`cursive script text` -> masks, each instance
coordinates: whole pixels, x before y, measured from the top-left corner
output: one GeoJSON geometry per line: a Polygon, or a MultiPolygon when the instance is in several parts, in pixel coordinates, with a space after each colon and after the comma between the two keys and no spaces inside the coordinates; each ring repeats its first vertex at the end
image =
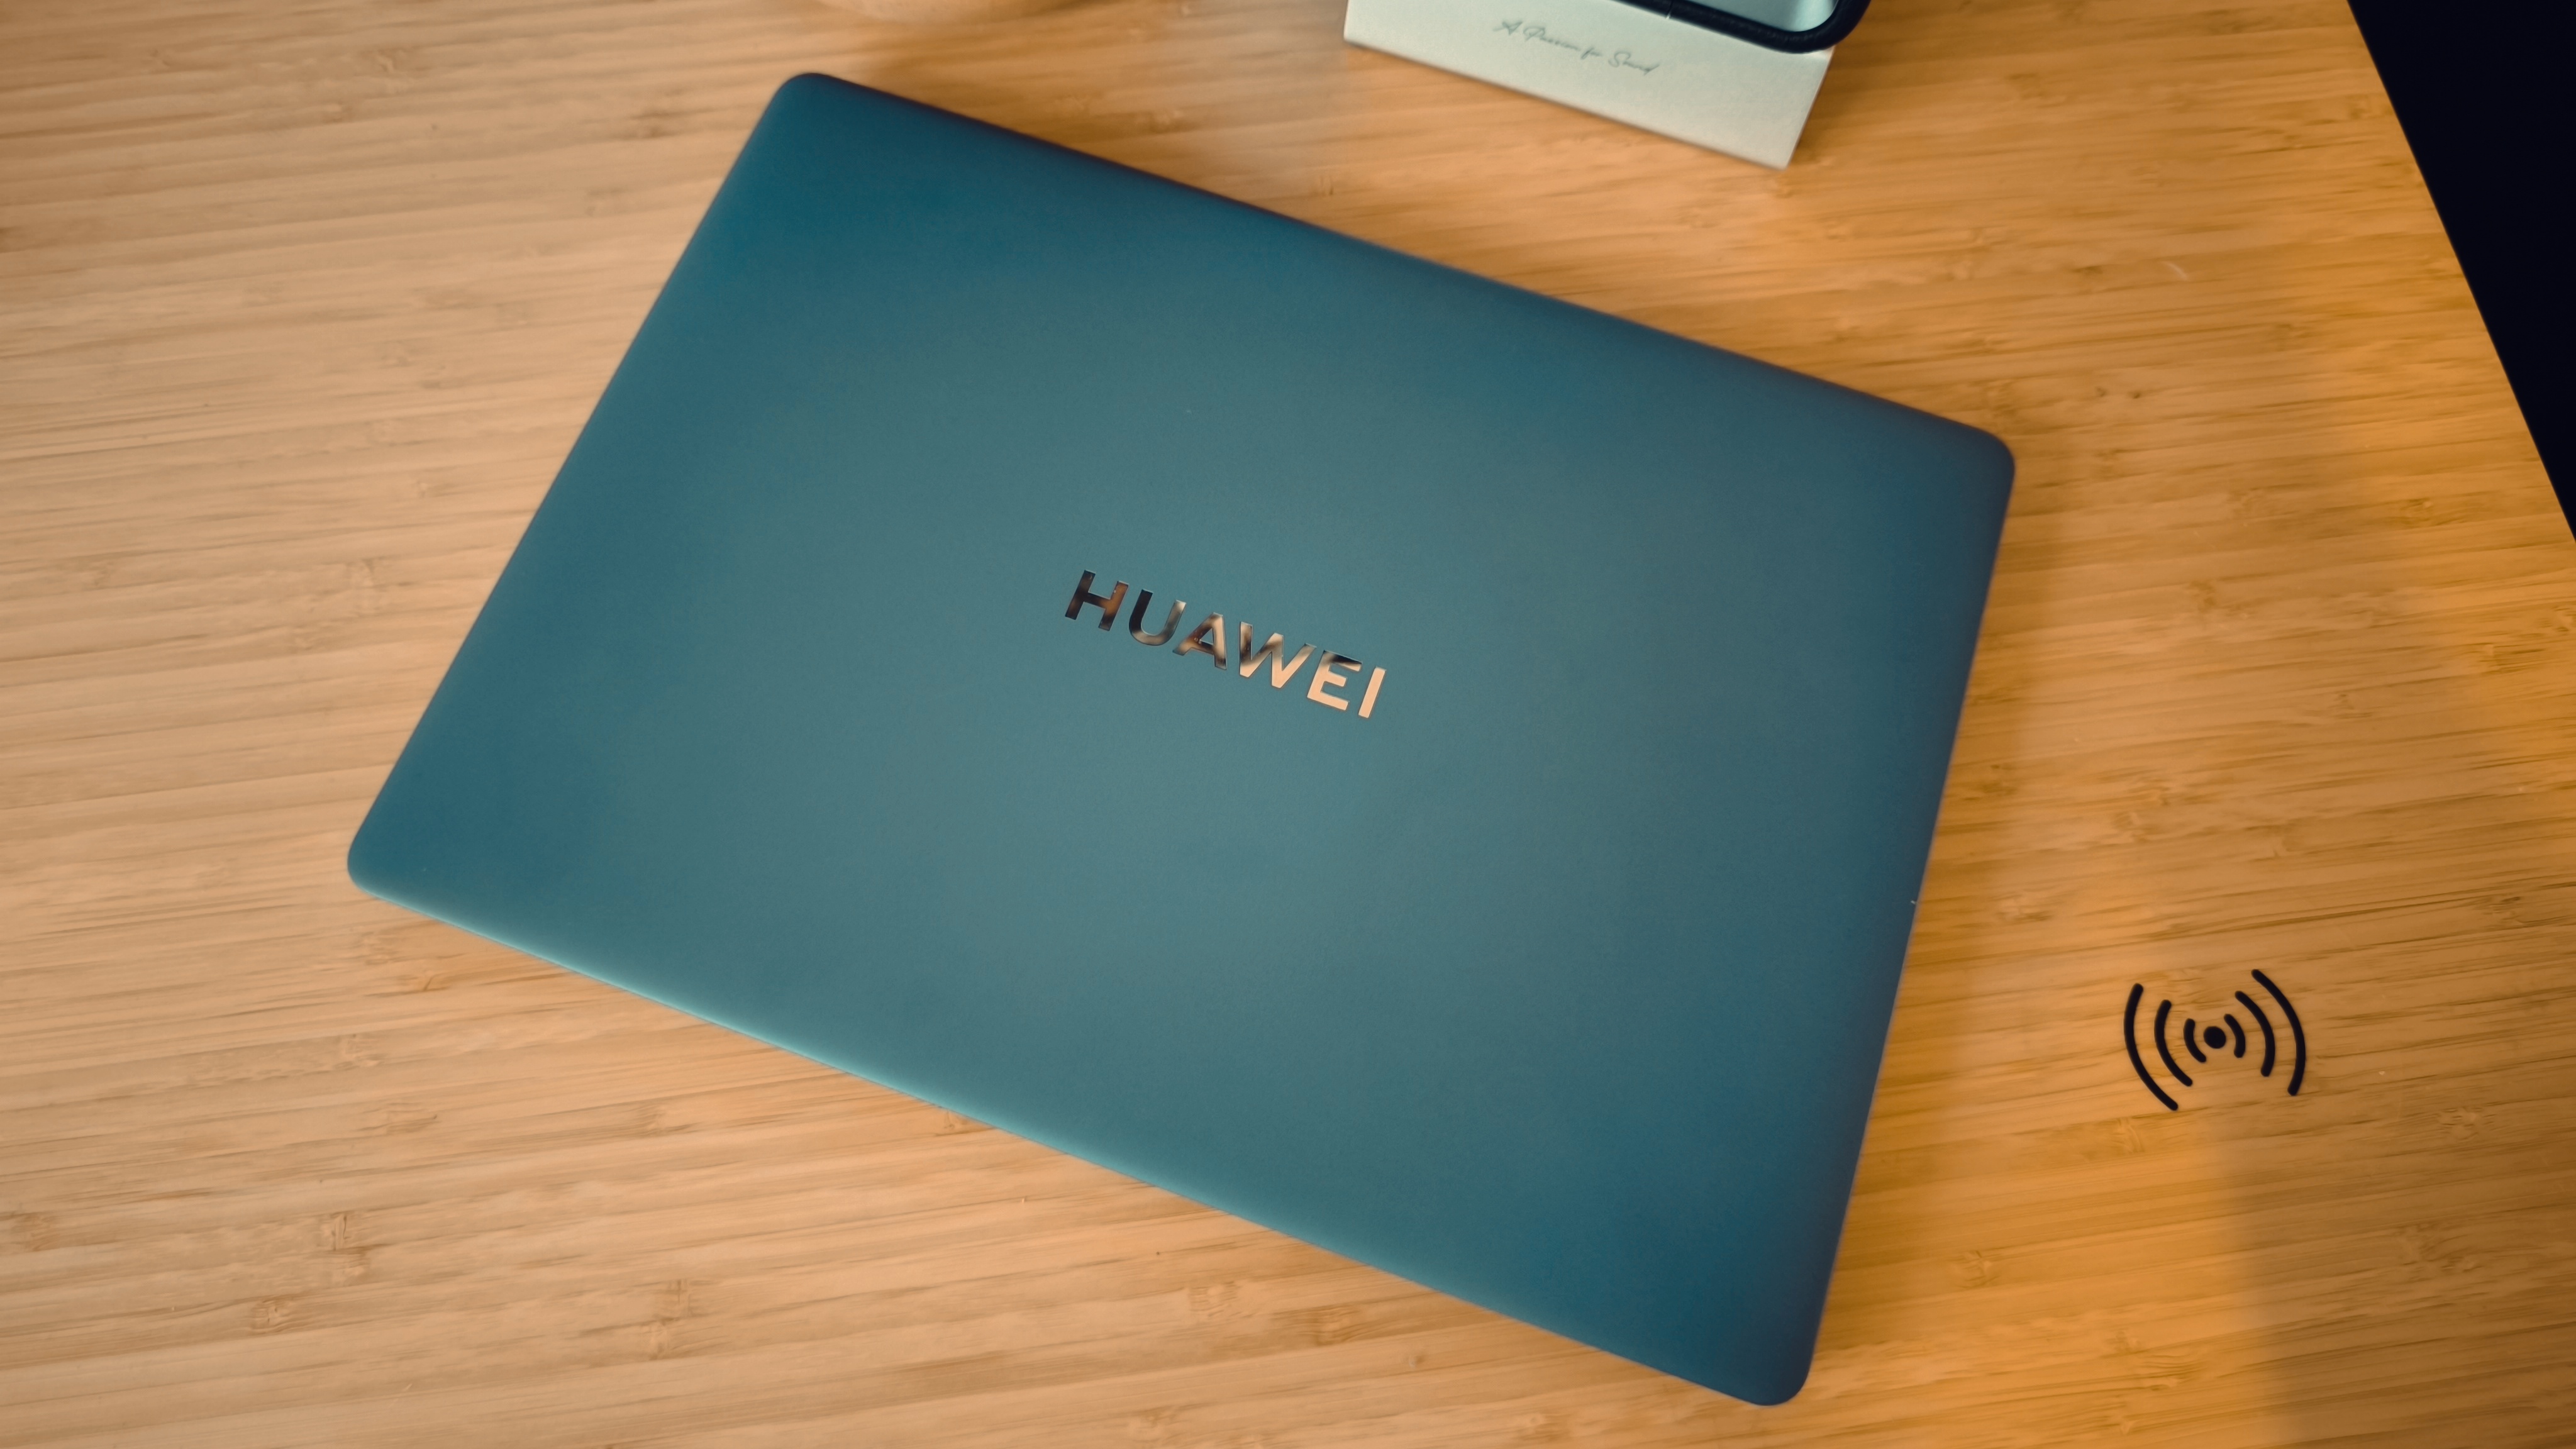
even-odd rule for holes
{"type": "Polygon", "coordinates": [[[1661,67],[1662,61],[1649,62],[1638,59],[1627,49],[1606,50],[1551,33],[1543,24],[1506,19],[1494,27],[1495,32],[1511,36],[1525,43],[1534,43],[1565,51],[1580,61],[1599,61],[1615,69],[1623,69],[1650,75],[1661,67]]]}

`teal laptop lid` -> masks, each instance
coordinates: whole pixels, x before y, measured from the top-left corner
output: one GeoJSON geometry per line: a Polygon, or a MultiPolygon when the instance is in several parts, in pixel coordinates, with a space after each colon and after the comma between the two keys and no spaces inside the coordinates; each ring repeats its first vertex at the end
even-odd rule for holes
{"type": "Polygon", "coordinates": [[[1808,1372],[2009,490],[2009,454],[1987,434],[842,82],[803,76],[780,90],[711,207],[391,773],[350,852],[351,874],[376,894],[785,1047],[1645,1364],[1756,1402],[1787,1398],[1808,1372]]]}

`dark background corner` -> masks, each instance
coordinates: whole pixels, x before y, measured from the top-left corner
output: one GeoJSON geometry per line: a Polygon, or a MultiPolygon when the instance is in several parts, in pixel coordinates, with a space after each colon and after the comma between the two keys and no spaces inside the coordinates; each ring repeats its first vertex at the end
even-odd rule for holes
{"type": "Polygon", "coordinates": [[[2570,184],[2576,175],[2567,147],[2576,130],[2562,96],[2567,62],[2562,33],[2576,28],[2555,6],[2508,7],[2493,25],[2483,16],[2423,0],[2349,0],[2565,512],[2576,520],[2576,427],[2569,418],[2573,389],[2560,353],[2570,329],[2570,264],[2576,264],[2576,243],[2569,239],[2570,184]]]}

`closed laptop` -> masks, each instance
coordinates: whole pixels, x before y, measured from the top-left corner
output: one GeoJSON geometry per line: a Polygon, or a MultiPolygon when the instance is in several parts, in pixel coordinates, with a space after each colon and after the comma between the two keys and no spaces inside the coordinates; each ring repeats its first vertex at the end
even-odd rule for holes
{"type": "Polygon", "coordinates": [[[367,890],[613,983],[1628,1358],[1757,1402],[1794,1394],[1812,1355],[2010,487],[2007,452],[1981,432],[846,83],[804,76],[781,89],[716,198],[383,787],[349,857],[367,890]]]}

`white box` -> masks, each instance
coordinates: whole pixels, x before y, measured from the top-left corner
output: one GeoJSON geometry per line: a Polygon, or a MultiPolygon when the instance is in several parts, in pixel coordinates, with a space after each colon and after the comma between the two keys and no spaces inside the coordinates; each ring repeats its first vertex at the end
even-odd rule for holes
{"type": "Polygon", "coordinates": [[[1521,91],[1775,168],[1787,165],[1828,65],[1832,50],[1786,52],[1668,17],[1619,0],[1348,0],[1345,40],[1521,91]]]}

